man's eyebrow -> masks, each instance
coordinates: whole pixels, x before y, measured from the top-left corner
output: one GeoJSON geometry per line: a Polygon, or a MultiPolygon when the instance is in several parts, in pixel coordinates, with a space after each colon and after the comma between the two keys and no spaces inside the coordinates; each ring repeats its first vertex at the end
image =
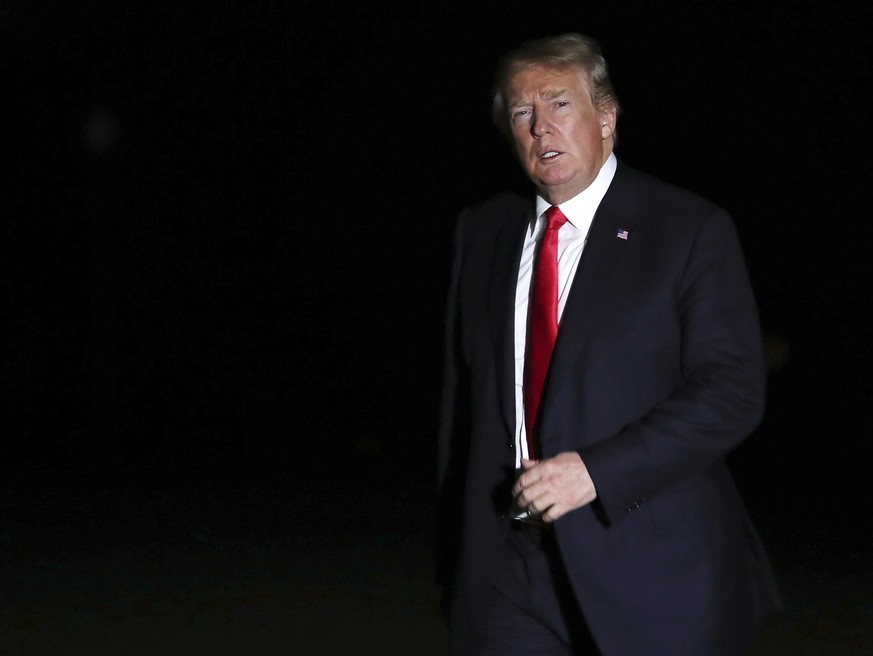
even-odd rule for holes
{"type": "Polygon", "coordinates": [[[558,88],[552,89],[546,91],[543,95],[544,99],[551,100],[568,94],[568,89],[564,88],[558,88]]]}
{"type": "MultiPolygon", "coordinates": [[[[547,89],[541,96],[546,100],[552,100],[569,94],[568,89],[564,88],[547,89]]],[[[509,102],[508,107],[513,108],[521,106],[530,105],[529,101],[521,99],[516,99],[509,102]]]]}

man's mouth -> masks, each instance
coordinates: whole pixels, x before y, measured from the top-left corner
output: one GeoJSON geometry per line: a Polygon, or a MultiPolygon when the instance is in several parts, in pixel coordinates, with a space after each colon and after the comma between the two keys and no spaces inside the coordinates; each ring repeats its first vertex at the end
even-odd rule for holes
{"type": "Polygon", "coordinates": [[[550,159],[560,154],[556,151],[546,151],[546,152],[540,155],[540,159],[550,159]]]}

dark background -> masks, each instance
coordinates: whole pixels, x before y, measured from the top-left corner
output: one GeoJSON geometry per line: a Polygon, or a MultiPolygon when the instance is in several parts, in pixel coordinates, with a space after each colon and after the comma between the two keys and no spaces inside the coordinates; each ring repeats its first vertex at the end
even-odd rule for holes
{"type": "Polygon", "coordinates": [[[617,154],[629,164],[699,192],[726,207],[738,222],[771,351],[770,406],[765,422],[731,461],[752,505],[767,512],[813,513],[849,550],[868,527],[868,466],[860,454],[869,437],[870,373],[869,157],[870,11],[825,2],[675,2],[567,3],[566,7],[448,2],[108,2],[53,3],[37,1],[0,3],[3,127],[0,145],[4,337],[1,464],[36,488],[62,474],[75,485],[124,478],[132,467],[151,466],[158,476],[210,476],[220,462],[257,477],[266,471],[333,487],[351,471],[377,472],[387,485],[432,485],[443,307],[453,218],[463,206],[507,187],[524,187],[515,164],[488,121],[488,88],[495,57],[524,38],[565,31],[587,31],[602,42],[622,106],[617,154]]]}

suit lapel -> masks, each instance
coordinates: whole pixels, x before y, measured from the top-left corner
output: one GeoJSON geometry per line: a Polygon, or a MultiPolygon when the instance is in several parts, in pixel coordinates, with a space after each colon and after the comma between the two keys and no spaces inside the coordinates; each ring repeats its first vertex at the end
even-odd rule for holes
{"type": "Polygon", "coordinates": [[[635,238],[639,229],[638,214],[633,210],[634,202],[629,196],[630,191],[620,164],[613,182],[595,214],[562,317],[541,404],[542,420],[545,426],[551,413],[549,387],[562,385],[561,379],[568,376],[589,336],[599,313],[615,292],[612,284],[615,274],[632,254],[635,238]]]}

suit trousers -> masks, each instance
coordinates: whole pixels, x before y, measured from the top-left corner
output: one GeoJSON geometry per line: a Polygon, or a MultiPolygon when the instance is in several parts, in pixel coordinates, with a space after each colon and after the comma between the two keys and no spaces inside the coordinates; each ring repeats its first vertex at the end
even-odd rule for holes
{"type": "Polygon", "coordinates": [[[478,637],[477,656],[596,656],[600,654],[592,638],[570,587],[551,526],[539,527],[513,521],[507,533],[496,578],[497,582],[483,611],[483,618],[478,637]]]}

